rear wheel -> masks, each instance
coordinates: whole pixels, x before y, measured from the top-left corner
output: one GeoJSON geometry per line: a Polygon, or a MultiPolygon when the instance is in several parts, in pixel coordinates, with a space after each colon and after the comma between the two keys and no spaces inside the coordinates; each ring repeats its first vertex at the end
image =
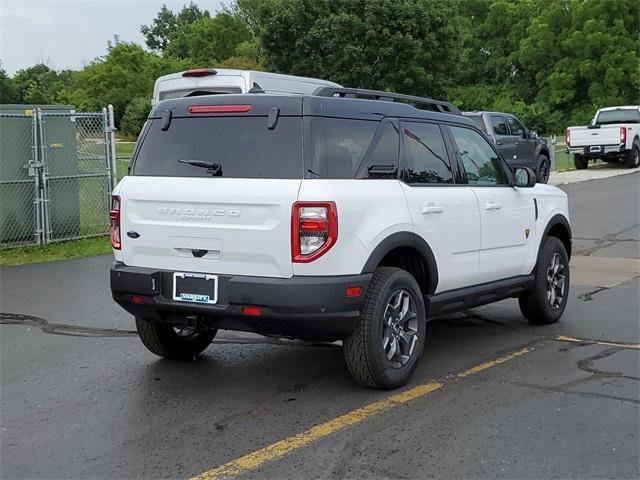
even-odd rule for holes
{"type": "Polygon", "coordinates": [[[586,158],[582,155],[574,155],[574,164],[576,169],[587,169],[588,165],[588,159],[586,158]]]}
{"type": "Polygon", "coordinates": [[[568,256],[564,244],[557,237],[546,237],[543,241],[540,254],[534,272],[534,285],[531,290],[519,297],[519,304],[521,311],[531,324],[549,324],[554,323],[562,316],[568,298],[570,281],[570,276],[568,256]]]}
{"type": "Polygon", "coordinates": [[[367,291],[359,322],[355,329],[344,341],[344,352],[347,365],[352,376],[360,384],[368,387],[386,389],[398,387],[405,384],[413,372],[423,352],[426,326],[426,315],[423,297],[419,286],[414,277],[404,270],[392,267],[381,267],[376,270],[367,291]]]}
{"type": "Polygon", "coordinates": [[[136,317],[136,326],[140,338],[149,351],[157,355],[168,359],[177,360],[191,360],[198,355],[208,347],[217,333],[217,329],[204,329],[187,326],[180,327],[169,324],[149,321],[142,318],[136,317]]]}
{"type": "Polygon", "coordinates": [[[628,168],[637,168],[640,164],[640,144],[634,144],[631,151],[629,152],[627,157],[626,164],[628,168]]]}
{"type": "Polygon", "coordinates": [[[549,158],[546,155],[542,154],[538,157],[536,177],[537,175],[537,182],[546,184],[548,182],[551,170],[551,166],[549,158]]]}

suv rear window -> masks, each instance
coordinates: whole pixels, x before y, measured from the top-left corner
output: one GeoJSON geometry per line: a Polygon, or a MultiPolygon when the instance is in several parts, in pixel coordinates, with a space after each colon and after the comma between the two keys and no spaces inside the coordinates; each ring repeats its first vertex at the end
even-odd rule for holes
{"type": "Polygon", "coordinates": [[[210,177],[215,173],[222,177],[241,178],[299,179],[303,177],[302,144],[302,117],[280,117],[274,130],[267,129],[267,117],[246,117],[219,117],[173,118],[166,132],[161,129],[162,119],[149,120],[149,126],[133,164],[133,175],[151,176],[210,177]],[[205,167],[192,165],[199,162],[219,165],[219,169],[211,170],[205,167]]]}

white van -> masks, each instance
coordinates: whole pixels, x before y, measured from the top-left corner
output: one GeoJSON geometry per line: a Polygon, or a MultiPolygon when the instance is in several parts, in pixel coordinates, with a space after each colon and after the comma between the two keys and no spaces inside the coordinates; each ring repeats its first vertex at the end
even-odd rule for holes
{"type": "Polygon", "coordinates": [[[162,100],[182,97],[217,94],[242,93],[247,93],[251,92],[273,94],[311,94],[319,87],[341,87],[341,85],[325,80],[264,72],[232,69],[224,69],[198,68],[167,75],[158,78],[155,83],[152,104],[155,105],[162,100]]]}

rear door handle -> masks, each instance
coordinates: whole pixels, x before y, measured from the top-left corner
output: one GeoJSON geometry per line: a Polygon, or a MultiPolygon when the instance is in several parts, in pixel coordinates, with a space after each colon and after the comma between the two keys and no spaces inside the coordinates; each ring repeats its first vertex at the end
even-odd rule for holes
{"type": "Polygon", "coordinates": [[[427,206],[422,206],[421,209],[421,213],[424,214],[429,214],[440,213],[444,212],[444,207],[440,206],[433,205],[429,205],[427,206]]]}
{"type": "Polygon", "coordinates": [[[500,203],[496,202],[488,202],[486,203],[485,204],[485,209],[488,210],[499,210],[503,207],[502,206],[500,203]]]}

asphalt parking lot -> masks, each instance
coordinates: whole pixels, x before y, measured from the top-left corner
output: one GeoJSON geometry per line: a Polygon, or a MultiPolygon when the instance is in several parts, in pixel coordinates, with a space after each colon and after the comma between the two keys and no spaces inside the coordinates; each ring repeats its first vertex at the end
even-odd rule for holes
{"type": "Polygon", "coordinates": [[[429,322],[425,356],[407,388],[389,392],[365,390],[352,383],[337,345],[312,345],[222,331],[197,362],[175,363],[156,358],[141,345],[134,332],[132,319],[111,300],[108,285],[109,256],[4,268],[0,277],[1,478],[246,478],[640,478],[640,305],[640,173],[561,186],[569,195],[574,241],[571,294],[567,309],[559,324],[533,328],[526,323],[513,299],[429,322]]]}

